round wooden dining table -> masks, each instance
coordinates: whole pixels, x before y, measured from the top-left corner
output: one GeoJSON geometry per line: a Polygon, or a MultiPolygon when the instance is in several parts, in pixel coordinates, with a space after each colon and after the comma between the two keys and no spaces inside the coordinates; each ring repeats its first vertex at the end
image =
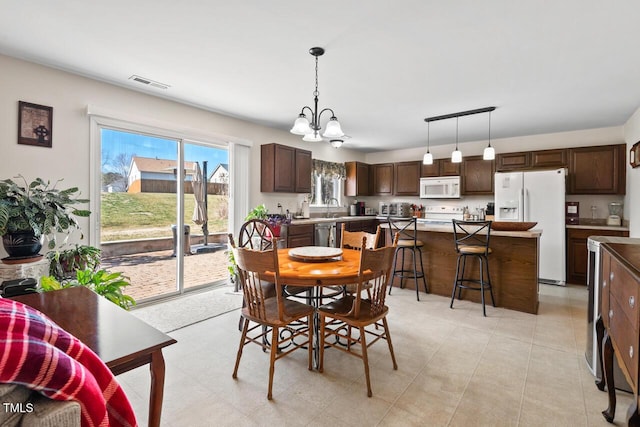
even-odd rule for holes
{"type": "Polygon", "coordinates": [[[357,250],[351,249],[342,249],[342,256],[327,260],[302,260],[298,258],[294,258],[289,255],[290,248],[278,249],[280,282],[285,285],[308,286],[327,286],[344,285],[358,282],[359,261],[361,253],[357,250]]]}

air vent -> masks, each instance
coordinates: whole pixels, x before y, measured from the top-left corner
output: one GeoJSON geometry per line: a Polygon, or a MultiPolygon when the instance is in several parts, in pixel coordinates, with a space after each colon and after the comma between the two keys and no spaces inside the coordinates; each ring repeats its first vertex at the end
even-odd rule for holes
{"type": "Polygon", "coordinates": [[[166,89],[170,87],[169,85],[162,83],[146,78],[137,75],[133,75],[129,77],[129,79],[142,84],[162,89],[166,89]]]}

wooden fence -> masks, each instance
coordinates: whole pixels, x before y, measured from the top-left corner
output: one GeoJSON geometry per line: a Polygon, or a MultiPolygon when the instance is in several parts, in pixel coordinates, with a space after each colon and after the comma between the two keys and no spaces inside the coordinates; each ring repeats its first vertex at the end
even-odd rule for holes
{"type": "MultiPolygon", "coordinates": [[[[166,180],[136,180],[129,186],[128,193],[176,193],[176,181],[166,180]]],[[[214,195],[228,195],[228,184],[224,183],[207,183],[207,193],[214,195]]],[[[193,186],[191,182],[183,182],[184,193],[189,194],[193,194],[193,186]]]]}

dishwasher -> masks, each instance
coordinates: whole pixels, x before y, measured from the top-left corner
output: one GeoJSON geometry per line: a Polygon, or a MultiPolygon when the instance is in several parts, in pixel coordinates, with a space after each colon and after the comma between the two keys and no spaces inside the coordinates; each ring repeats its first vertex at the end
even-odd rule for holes
{"type": "Polygon", "coordinates": [[[315,245],[318,246],[331,247],[335,247],[336,233],[336,222],[325,222],[315,224],[315,245]]]}

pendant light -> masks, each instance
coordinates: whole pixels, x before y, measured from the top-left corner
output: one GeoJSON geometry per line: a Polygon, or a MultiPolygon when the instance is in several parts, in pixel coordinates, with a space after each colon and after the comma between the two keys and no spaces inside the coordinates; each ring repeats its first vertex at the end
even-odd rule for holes
{"type": "Polygon", "coordinates": [[[433,163],[433,156],[430,152],[429,146],[430,136],[429,127],[430,129],[430,124],[431,123],[427,122],[428,126],[427,132],[428,130],[427,147],[427,152],[424,154],[423,159],[423,164],[426,165],[432,165],[433,163]]]}
{"type": "Polygon", "coordinates": [[[309,50],[310,54],[315,57],[315,89],[313,93],[314,101],[314,107],[304,106],[290,131],[291,133],[303,136],[302,140],[309,142],[319,142],[328,139],[334,148],[338,148],[344,141],[340,139],[345,136],[342,130],[339,122],[331,108],[325,108],[319,111],[318,102],[319,104],[318,77],[318,57],[323,55],[325,51],[322,47],[314,47],[309,50]],[[326,112],[331,114],[324,133],[320,135],[321,126],[320,122],[321,116],[326,112]],[[305,111],[310,114],[311,121],[306,117],[305,111]],[[340,143],[332,141],[342,141],[340,143]]]}
{"type": "Polygon", "coordinates": [[[456,117],[456,142],[455,149],[452,153],[451,158],[451,162],[454,163],[461,163],[462,161],[462,154],[461,152],[458,148],[458,125],[459,117],[456,117]]]}
{"type": "Polygon", "coordinates": [[[489,111],[489,123],[488,130],[489,128],[488,146],[484,149],[483,156],[483,160],[494,160],[495,158],[495,150],[491,145],[491,111],[489,111]]]}

